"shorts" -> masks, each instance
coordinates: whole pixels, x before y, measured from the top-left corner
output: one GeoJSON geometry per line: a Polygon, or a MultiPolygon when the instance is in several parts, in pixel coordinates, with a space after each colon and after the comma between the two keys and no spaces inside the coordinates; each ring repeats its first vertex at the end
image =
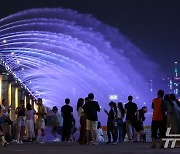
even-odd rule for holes
{"type": "Polygon", "coordinates": [[[17,124],[19,127],[23,126],[27,126],[26,125],[25,117],[23,116],[18,116],[17,119],[17,124]]]}
{"type": "Polygon", "coordinates": [[[163,121],[156,121],[152,120],[151,128],[152,134],[152,136],[150,137],[155,138],[159,138],[157,137],[161,138],[164,138],[166,133],[166,123],[163,121]],[[158,132],[159,129],[159,134],[157,134],[158,132]]]}
{"type": "Polygon", "coordinates": [[[97,126],[98,122],[96,121],[92,121],[87,119],[86,122],[86,129],[89,130],[97,130],[97,126]]]}
{"type": "Polygon", "coordinates": [[[35,125],[35,129],[39,129],[37,130],[41,129],[45,129],[45,120],[43,119],[37,119],[35,125]]]}
{"type": "Polygon", "coordinates": [[[53,126],[52,130],[55,132],[56,132],[61,135],[62,133],[62,127],[60,126],[53,126]]]}
{"type": "Polygon", "coordinates": [[[2,122],[1,120],[1,124],[3,124],[12,125],[12,121],[10,120],[9,116],[4,116],[4,114],[1,118],[2,122]]]}
{"type": "Polygon", "coordinates": [[[144,130],[143,125],[143,123],[138,121],[134,122],[132,124],[136,131],[136,132],[140,132],[140,131],[144,130]]]}

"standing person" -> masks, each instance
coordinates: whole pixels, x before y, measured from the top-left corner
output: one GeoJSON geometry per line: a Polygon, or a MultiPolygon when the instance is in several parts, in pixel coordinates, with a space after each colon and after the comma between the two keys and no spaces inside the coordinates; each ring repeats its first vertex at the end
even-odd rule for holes
{"type": "Polygon", "coordinates": [[[29,102],[26,107],[26,113],[25,111],[26,119],[26,125],[27,133],[27,137],[30,142],[32,142],[33,138],[35,137],[34,128],[34,116],[36,112],[34,111],[36,110],[33,110],[31,105],[29,102]]]}
{"type": "Polygon", "coordinates": [[[125,111],[123,107],[122,102],[119,102],[117,106],[117,126],[118,136],[117,134],[118,138],[118,141],[121,142],[123,141],[123,120],[125,113],[125,111]]]}
{"type": "Polygon", "coordinates": [[[176,96],[174,94],[170,94],[170,99],[168,104],[167,105],[168,109],[168,113],[170,120],[169,118],[171,130],[171,134],[180,134],[180,113],[179,115],[180,110],[176,102],[176,96]]]}
{"type": "Polygon", "coordinates": [[[117,142],[118,136],[118,132],[117,119],[117,106],[115,102],[114,103],[114,112],[115,116],[114,123],[114,138],[115,136],[114,142],[117,142]]]}
{"type": "Polygon", "coordinates": [[[1,105],[0,107],[0,135],[1,143],[2,147],[5,147],[7,145],[7,141],[5,140],[4,135],[2,132],[2,128],[1,127],[2,122],[3,118],[2,120],[3,114],[1,111],[1,105]]]}
{"type": "Polygon", "coordinates": [[[35,128],[36,142],[39,143],[45,143],[44,136],[45,138],[45,130],[44,132],[45,126],[45,117],[47,113],[47,111],[44,105],[43,106],[42,98],[38,98],[38,103],[37,101],[38,108],[38,112],[36,113],[38,117],[35,124],[35,128]],[[38,131],[41,130],[42,136],[42,142],[39,142],[39,136],[38,131]]]}
{"type": "Polygon", "coordinates": [[[135,133],[133,125],[133,122],[139,120],[138,117],[139,119],[138,109],[137,105],[133,102],[132,103],[133,98],[132,96],[128,96],[128,100],[129,102],[125,104],[126,121],[126,127],[127,131],[128,139],[130,142],[134,140],[132,139],[133,135],[134,137],[136,136],[135,133]]]}
{"type": "Polygon", "coordinates": [[[26,120],[25,117],[25,111],[24,100],[21,100],[19,106],[20,107],[17,107],[15,112],[17,115],[17,144],[23,144],[23,143],[22,141],[24,136],[26,123],[25,120],[26,120]]]}
{"type": "Polygon", "coordinates": [[[65,142],[65,141],[68,142],[70,141],[71,130],[72,128],[73,112],[73,108],[68,104],[70,104],[70,100],[71,99],[67,98],[65,100],[65,104],[67,105],[62,106],[61,109],[61,113],[63,117],[64,122],[63,120],[62,138],[62,141],[65,142]]]}
{"type": "Polygon", "coordinates": [[[62,135],[63,120],[63,118],[60,112],[58,112],[58,109],[55,105],[52,110],[54,113],[54,125],[51,131],[52,135],[56,138],[52,141],[56,142],[60,141],[56,134],[56,132],[61,135],[62,135]]]}
{"type": "Polygon", "coordinates": [[[79,144],[86,144],[86,115],[85,115],[83,107],[84,103],[84,99],[83,98],[79,98],[77,104],[77,109],[78,115],[80,118],[80,133],[79,140],[79,144]]]}
{"type": "Polygon", "coordinates": [[[6,99],[3,99],[2,102],[1,110],[2,116],[2,123],[1,124],[2,132],[4,135],[5,137],[6,134],[5,127],[8,126],[7,129],[8,127],[8,135],[11,136],[12,136],[11,131],[11,129],[12,121],[11,121],[9,116],[10,108],[8,107],[8,103],[6,99]]]}
{"type": "Polygon", "coordinates": [[[95,94],[91,93],[89,95],[88,93],[88,98],[89,100],[85,103],[84,107],[84,111],[87,117],[86,124],[86,131],[87,129],[86,134],[87,144],[89,144],[90,143],[89,136],[91,130],[92,130],[93,136],[93,145],[97,145],[98,143],[96,142],[97,132],[96,134],[97,128],[98,119],[97,112],[100,112],[100,107],[97,101],[94,101],[94,95],[95,94]]]}
{"type": "Polygon", "coordinates": [[[159,90],[157,94],[158,95],[157,98],[153,99],[152,104],[153,113],[152,120],[151,128],[152,134],[152,144],[151,148],[156,148],[157,135],[158,129],[159,131],[160,145],[160,149],[161,148],[165,147],[163,145],[162,138],[165,137],[165,132],[166,132],[164,123],[164,119],[166,110],[166,104],[164,100],[163,101],[164,92],[163,90],[159,90]]]}
{"type": "Polygon", "coordinates": [[[106,110],[103,111],[107,114],[108,118],[107,124],[107,128],[108,142],[105,144],[111,144],[111,135],[113,139],[113,140],[112,144],[115,145],[116,143],[116,139],[115,134],[116,136],[115,132],[116,114],[114,106],[114,102],[111,101],[109,104],[110,107],[110,111],[109,112],[106,110]]]}

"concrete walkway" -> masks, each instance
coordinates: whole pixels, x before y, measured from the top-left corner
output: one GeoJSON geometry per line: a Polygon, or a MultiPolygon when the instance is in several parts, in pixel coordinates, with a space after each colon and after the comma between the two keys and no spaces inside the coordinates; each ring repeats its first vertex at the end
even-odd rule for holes
{"type": "Polygon", "coordinates": [[[22,144],[24,145],[18,145],[14,143],[12,143],[3,148],[0,147],[0,153],[3,154],[14,154],[18,153],[19,154],[52,154],[78,154],[112,154],[123,153],[127,154],[136,153],[140,154],[149,153],[170,153],[168,154],[176,153],[180,154],[180,148],[170,149],[160,149],[159,147],[155,149],[151,149],[150,147],[150,143],[120,143],[116,145],[105,145],[105,143],[101,143],[100,145],[96,146],[84,145],[80,145],[76,142],[64,143],[61,142],[57,143],[49,142],[44,143],[46,144],[26,143],[22,144]]]}

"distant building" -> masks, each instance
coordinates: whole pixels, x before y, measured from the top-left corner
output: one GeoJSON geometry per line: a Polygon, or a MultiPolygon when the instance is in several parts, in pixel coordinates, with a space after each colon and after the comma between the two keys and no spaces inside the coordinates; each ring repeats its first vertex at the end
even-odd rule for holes
{"type": "Polygon", "coordinates": [[[169,77],[159,78],[159,80],[153,81],[155,80],[151,80],[147,83],[146,84],[146,90],[147,92],[156,93],[159,89],[163,89],[165,91],[165,95],[166,94],[174,93],[177,97],[178,98],[180,98],[180,83],[179,64],[176,60],[174,63],[173,74],[173,76],[171,77],[167,76],[169,77]]]}
{"type": "Polygon", "coordinates": [[[174,76],[172,80],[171,82],[170,80],[171,84],[170,88],[172,88],[172,92],[177,96],[180,97],[180,78],[178,70],[179,66],[177,61],[175,61],[174,64],[174,76]]]}

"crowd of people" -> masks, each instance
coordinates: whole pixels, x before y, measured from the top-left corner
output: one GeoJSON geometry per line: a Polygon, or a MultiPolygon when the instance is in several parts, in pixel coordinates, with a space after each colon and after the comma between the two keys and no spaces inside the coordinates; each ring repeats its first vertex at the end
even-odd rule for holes
{"type": "MultiPolygon", "coordinates": [[[[61,141],[64,142],[76,141],[80,144],[97,145],[101,142],[105,141],[100,121],[98,121],[98,113],[101,109],[97,101],[94,100],[94,94],[90,93],[86,98],[79,98],[77,102],[77,106],[76,111],[78,113],[80,126],[78,140],[75,139],[75,134],[78,130],[76,126],[76,123],[73,112],[73,107],[70,106],[70,99],[68,98],[65,99],[65,105],[63,105],[59,112],[58,107],[54,106],[51,111],[53,114],[53,126],[51,132],[55,139],[52,141],[60,141],[57,134],[61,135],[61,141]]],[[[29,142],[34,141],[38,143],[45,143],[45,123],[47,112],[46,107],[44,106],[41,97],[37,101],[38,108],[37,112],[32,108],[31,104],[24,105],[24,101],[21,100],[15,112],[17,116],[16,122],[12,122],[9,117],[10,110],[7,106],[7,100],[3,99],[0,108],[0,129],[1,143],[3,147],[7,145],[8,140],[16,142],[18,144],[23,144],[24,137],[26,132],[26,137],[29,142]],[[37,117],[35,121],[35,116],[37,117]]],[[[133,102],[133,96],[128,96],[128,101],[123,108],[123,103],[121,102],[116,103],[112,101],[109,104],[109,110],[104,109],[104,115],[107,115],[107,131],[108,141],[105,143],[108,145],[110,144],[115,145],[119,142],[124,142],[125,136],[127,134],[129,142],[146,142],[146,136],[144,130],[145,113],[147,112],[147,107],[145,106],[138,110],[137,104],[133,102]]],[[[164,96],[164,90],[159,90],[157,94],[157,98],[153,99],[152,103],[152,107],[153,111],[151,128],[152,134],[152,144],[151,148],[156,148],[157,139],[160,143],[160,148],[164,147],[163,143],[162,138],[165,138],[167,127],[171,127],[171,133],[180,134],[180,102],[176,98],[174,94],[167,94],[164,96]]]]}

